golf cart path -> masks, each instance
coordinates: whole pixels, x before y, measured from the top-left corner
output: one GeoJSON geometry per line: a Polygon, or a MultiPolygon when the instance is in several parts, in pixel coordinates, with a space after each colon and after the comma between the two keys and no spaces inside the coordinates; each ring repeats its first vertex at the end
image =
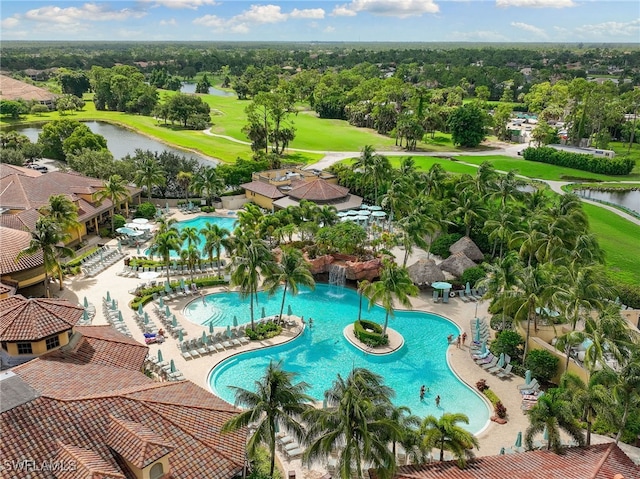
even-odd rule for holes
{"type": "MultiPolygon", "coordinates": [[[[381,151],[386,156],[418,156],[441,157],[447,158],[457,156],[483,156],[502,155],[517,158],[522,158],[519,154],[527,145],[520,144],[484,151],[478,151],[462,152],[458,151],[444,152],[402,151],[381,151]]],[[[312,164],[305,166],[305,169],[325,169],[345,159],[357,157],[362,153],[358,151],[349,151],[345,152],[331,151],[324,151],[290,148],[289,151],[318,154],[324,154],[323,158],[312,164]]],[[[635,224],[640,226],[640,219],[616,208],[605,204],[583,198],[580,198],[583,202],[603,208],[635,224]]],[[[554,193],[565,194],[562,187],[572,183],[552,180],[544,180],[517,175],[525,179],[534,179],[547,183],[554,193]]],[[[251,145],[251,143],[225,135],[216,134],[207,129],[202,132],[208,135],[244,145],[251,145]]],[[[479,165],[458,161],[458,162],[478,169],[479,165]]],[[[508,172],[501,170],[495,170],[500,173],[505,174],[508,172]]],[[[626,183],[636,183],[630,181],[626,183]]]]}

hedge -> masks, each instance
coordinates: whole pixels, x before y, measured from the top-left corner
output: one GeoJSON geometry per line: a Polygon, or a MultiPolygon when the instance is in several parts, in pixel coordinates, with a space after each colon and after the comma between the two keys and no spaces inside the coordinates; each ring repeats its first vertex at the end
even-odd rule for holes
{"type": "Polygon", "coordinates": [[[388,336],[382,336],[382,327],[377,323],[366,320],[360,320],[355,322],[354,323],[354,334],[359,340],[368,346],[374,347],[376,346],[388,344],[388,336]],[[373,332],[365,329],[365,327],[374,331],[373,332]]]}
{"type": "Polygon", "coordinates": [[[559,150],[549,147],[542,147],[534,148],[530,147],[523,150],[522,155],[525,160],[545,163],[602,174],[613,175],[629,175],[635,166],[635,160],[626,158],[614,158],[598,157],[588,154],[582,154],[559,150]]]}
{"type": "Polygon", "coordinates": [[[255,325],[255,329],[247,328],[245,330],[247,337],[251,340],[262,340],[271,338],[279,335],[282,331],[282,326],[279,325],[272,321],[268,321],[270,322],[255,325]]]}

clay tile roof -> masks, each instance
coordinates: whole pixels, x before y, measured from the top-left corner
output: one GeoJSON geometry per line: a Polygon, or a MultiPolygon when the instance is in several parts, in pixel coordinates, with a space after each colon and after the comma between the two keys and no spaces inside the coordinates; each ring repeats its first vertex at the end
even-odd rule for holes
{"type": "Polygon", "coordinates": [[[110,416],[111,422],[107,435],[106,440],[107,445],[109,446],[122,457],[137,467],[141,469],[172,452],[176,447],[169,444],[160,436],[148,427],[140,423],[112,416],[110,416]]]}
{"type": "Polygon", "coordinates": [[[64,300],[58,299],[33,298],[27,299],[20,295],[17,295],[0,300],[0,340],[5,341],[32,341],[37,340],[72,329],[82,316],[83,308],[64,300]]]}
{"type": "Polygon", "coordinates": [[[14,272],[30,269],[43,265],[43,256],[41,250],[31,255],[26,255],[15,261],[21,251],[29,246],[32,237],[30,233],[0,226],[0,245],[3,245],[0,249],[0,274],[8,274],[14,272]]]}
{"type": "Polygon", "coordinates": [[[640,469],[615,443],[588,446],[583,448],[575,447],[564,449],[561,455],[545,450],[539,450],[507,455],[481,457],[469,462],[465,469],[460,469],[455,461],[451,461],[419,466],[402,466],[397,468],[394,479],[503,479],[507,478],[534,479],[612,479],[615,474],[621,474],[626,478],[640,478],[640,469]]]}
{"type": "Polygon", "coordinates": [[[23,231],[27,231],[34,230],[37,222],[41,215],[36,209],[30,208],[15,214],[6,214],[0,215],[0,226],[6,227],[23,231]]]}
{"type": "Polygon", "coordinates": [[[21,99],[26,100],[49,101],[54,100],[58,96],[45,89],[35,86],[25,82],[2,75],[0,75],[0,97],[5,100],[16,100],[21,99]]]}
{"type": "Polygon", "coordinates": [[[5,164],[0,164],[0,178],[4,178],[5,176],[12,175],[16,174],[31,177],[35,177],[42,176],[42,173],[36,170],[29,168],[3,163],[5,164]]]}
{"type": "Polygon", "coordinates": [[[74,336],[68,345],[48,354],[52,358],[58,360],[66,360],[78,363],[90,363],[111,366],[136,371],[140,371],[144,364],[145,359],[148,353],[148,346],[138,342],[108,325],[94,325],[90,326],[75,326],[74,336]]]}
{"type": "Polygon", "coordinates": [[[281,198],[285,196],[277,187],[268,183],[260,181],[254,181],[240,185],[244,189],[272,199],[281,198]]]}
{"type": "Polygon", "coordinates": [[[0,283],[0,294],[3,294],[10,293],[14,292],[14,288],[11,287],[7,285],[0,283]]]}
{"type": "Polygon", "coordinates": [[[63,443],[58,440],[58,451],[56,461],[62,465],[67,465],[70,467],[63,467],[56,474],[56,479],[126,479],[126,476],[114,466],[110,464],[94,451],[63,443]]]}
{"type": "Polygon", "coordinates": [[[294,186],[289,193],[289,196],[300,200],[304,199],[316,202],[321,202],[334,201],[338,199],[345,198],[349,192],[348,188],[333,184],[319,178],[310,181],[300,182],[300,184],[294,186]]]}

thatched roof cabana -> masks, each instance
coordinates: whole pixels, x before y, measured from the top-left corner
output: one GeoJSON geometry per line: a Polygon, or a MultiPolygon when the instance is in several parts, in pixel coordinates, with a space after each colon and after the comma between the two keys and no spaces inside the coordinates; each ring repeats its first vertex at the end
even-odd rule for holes
{"type": "Polygon", "coordinates": [[[457,252],[439,264],[439,268],[444,271],[446,271],[454,275],[458,278],[462,276],[463,272],[468,269],[476,266],[477,265],[462,252],[457,252]]]}
{"type": "Polygon", "coordinates": [[[410,277],[415,284],[422,284],[445,280],[445,275],[438,267],[433,259],[423,258],[419,258],[414,264],[410,265],[407,269],[410,277]]]}
{"type": "Polygon", "coordinates": [[[449,247],[449,251],[453,254],[460,252],[464,254],[468,258],[475,262],[480,262],[484,260],[484,255],[478,247],[469,237],[465,236],[449,247]]]}

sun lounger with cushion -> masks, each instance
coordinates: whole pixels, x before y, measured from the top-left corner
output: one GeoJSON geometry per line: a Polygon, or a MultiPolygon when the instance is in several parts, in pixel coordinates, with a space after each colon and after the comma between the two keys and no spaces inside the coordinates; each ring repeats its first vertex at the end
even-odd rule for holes
{"type": "Polygon", "coordinates": [[[496,366],[496,365],[500,358],[494,357],[491,362],[484,364],[481,365],[483,369],[488,370],[496,366]]]}
{"type": "Polygon", "coordinates": [[[510,363],[501,371],[496,374],[496,376],[502,379],[504,379],[512,376],[512,372],[513,365],[510,363]]]}
{"type": "Polygon", "coordinates": [[[524,384],[519,385],[518,388],[520,390],[532,389],[539,385],[537,379],[533,378],[531,382],[527,384],[526,383],[524,384]]]}

